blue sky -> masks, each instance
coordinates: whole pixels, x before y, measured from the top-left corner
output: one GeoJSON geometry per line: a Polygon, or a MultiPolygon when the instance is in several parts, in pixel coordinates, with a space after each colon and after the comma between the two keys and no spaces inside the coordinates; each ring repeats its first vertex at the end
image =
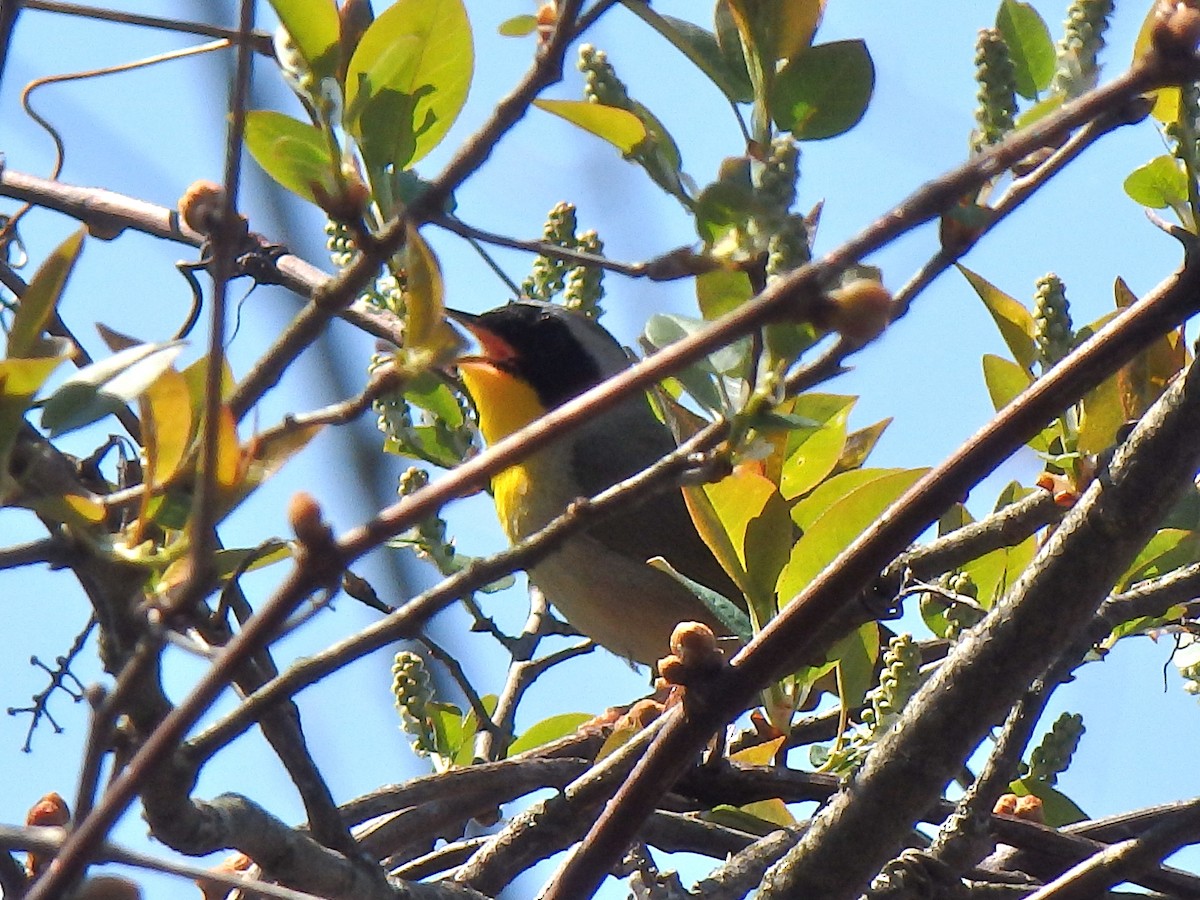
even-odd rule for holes
{"type": "MultiPolygon", "coordinates": [[[[865,37],[877,67],[876,98],[860,126],[842,138],[803,146],[799,207],[825,202],[816,250],[830,250],[923,183],[964,159],[973,121],[973,35],[994,18],[994,3],[914,1],[899,8],[867,0],[832,0],[819,40],[865,37]]],[[[1146,122],[1106,138],[970,254],[965,263],[1017,297],[1030,297],[1035,279],[1052,270],[1065,279],[1077,324],[1112,309],[1112,282],[1120,275],[1140,294],[1171,270],[1179,251],[1120,190],[1125,173],[1163,150],[1154,126],[1146,122]]],[[[68,151],[64,181],[100,186],[170,206],[193,179],[221,177],[224,90],[213,90],[225,61],[207,57],[40,91],[33,102],[62,128],[68,151]]],[[[879,465],[912,466],[935,464],[988,419],[991,412],[978,359],[1005,350],[985,311],[961,278],[950,272],[923,295],[910,315],[854,360],[855,370],[828,389],[861,395],[853,424],[896,417],[874,458],[879,465]]],[[[637,261],[695,240],[688,218],[606,145],[534,110],[500,145],[486,167],[458,193],[458,212],[473,225],[530,238],[538,233],[546,211],[561,198],[576,202],[582,226],[599,229],[611,257],[637,261]]],[[[1141,639],[1086,669],[1056,697],[1049,720],[1062,710],[1082,712],[1089,732],[1061,788],[1094,816],[1200,793],[1191,754],[1200,735],[1200,708],[1179,686],[1166,645],[1141,639]]],[[[388,691],[390,655],[378,653],[299,697],[314,752],[339,801],[426,770],[398,732],[388,691]]],[[[588,39],[606,51],[635,96],[666,122],[684,152],[684,168],[701,184],[711,179],[721,159],[740,152],[738,130],[717,91],[634,18],[617,8],[588,39]]],[[[173,35],[28,11],[22,15],[0,95],[0,145],[10,169],[44,174],[50,165],[50,140],[19,113],[18,90],[34,77],[119,62],[191,43],[173,35]]],[[[148,341],[165,339],[185,315],[188,294],[171,264],[189,250],[128,234],[111,243],[89,242],[61,311],[91,350],[101,349],[91,326],[95,320],[148,341]]],[[[26,570],[0,573],[0,628],[11,650],[0,663],[0,707],[21,706],[45,683],[28,656],[51,660],[65,650],[87,611],[69,576],[26,570]]],[[[387,488],[404,466],[394,458],[374,457],[384,489],[358,482],[342,460],[343,438],[327,432],[222,531],[229,546],[255,544],[265,533],[286,534],[285,501],[297,488],[313,492],[338,530],[353,526],[392,498],[387,488]]],[[[72,796],[87,713],[58,699],[52,708],[66,732],[38,731],[32,754],[21,754],[26,719],[0,716],[0,821],[20,821],[29,805],[48,789],[72,796]]],[[[477,40],[477,71],[467,108],[447,140],[421,168],[431,175],[526,69],[532,42],[496,37],[497,23],[533,7],[517,0],[467,0],[477,40]]],[[[596,711],[642,694],[646,676],[599,652],[561,668],[533,692],[521,725],[558,711],[596,711]]],[[[333,370],[351,391],[361,386],[371,341],[339,325],[324,353],[311,353],[262,404],[258,425],[335,399],[322,374],[333,370]]],[[[258,737],[250,734],[203,773],[197,796],[235,790],[271,799],[272,810],[289,822],[302,814],[287,780],[258,737]]],[[[606,325],[630,344],[650,311],[693,309],[689,284],[651,284],[609,277],[606,325]]],[[[450,304],[478,312],[505,300],[504,287],[460,240],[428,230],[445,272],[450,304]]],[[[320,216],[304,209],[283,234],[276,197],[248,161],[244,203],[254,227],[325,267],[320,216]]],[[[279,289],[260,288],[245,300],[229,358],[241,375],[297,305],[279,289]]],[[[310,653],[372,621],[375,615],[344,599],[278,648],[279,659],[310,653]]],[[[503,545],[485,497],[458,505],[450,517],[463,551],[482,554],[503,545]]],[[[936,234],[928,227],[871,258],[894,290],[936,249],[936,234]]],[[[43,212],[27,219],[23,235],[35,262],[74,228],[71,222],[43,212]]],[[[971,508],[985,513],[1007,480],[1035,478],[1037,461],[1020,453],[972,495],[971,508]]],[[[1145,3],[1119,12],[1105,59],[1112,74],[1126,65],[1145,3]]],[[[490,691],[500,687],[499,656],[482,637],[470,637],[462,650],[468,671],[490,691]]],[[[299,111],[268,65],[255,72],[259,106],[299,111]]],[[[148,13],[217,19],[216,4],[159,1],[126,5],[148,13]]],[[[0,511],[0,541],[6,544],[41,536],[31,515],[0,511]]],[[[180,698],[201,669],[196,661],[175,652],[167,688],[180,698]]],[[[656,9],[708,23],[709,5],[663,0],[656,9]]],[[[522,598],[515,592],[492,603],[497,615],[515,625],[523,618],[522,598]]],[[[68,448],[84,454],[113,428],[108,423],[74,436],[68,448]]],[[[436,623],[443,640],[458,640],[466,620],[449,610],[436,623]]],[[[393,566],[377,553],[361,571],[384,585],[393,566]]],[[[145,826],[130,814],[117,835],[129,844],[142,842],[145,826]]],[[[496,252],[518,281],[529,267],[519,253],[496,252]]],[[[553,96],[578,97],[581,78],[572,70],[553,96]]],[[[1058,4],[1035,3],[1057,34],[1063,10],[1058,4]]],[[[269,571],[248,581],[249,590],[267,593],[276,575],[269,571]]],[[[88,654],[76,669],[85,680],[102,678],[88,654]]],[[[417,585],[430,575],[403,567],[417,585]]]]}

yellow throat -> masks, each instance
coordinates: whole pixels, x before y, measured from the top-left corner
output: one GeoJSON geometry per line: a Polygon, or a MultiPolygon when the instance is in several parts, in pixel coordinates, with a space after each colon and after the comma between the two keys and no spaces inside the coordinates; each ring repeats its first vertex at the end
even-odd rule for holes
{"type": "MultiPolygon", "coordinates": [[[[528,383],[487,360],[467,358],[458,363],[459,374],[470,396],[474,399],[479,417],[480,429],[487,444],[493,445],[541,416],[545,410],[535,391],[528,383]]],[[[527,508],[527,499],[537,455],[500,472],[492,477],[492,488],[498,516],[509,540],[515,542],[523,535],[520,526],[521,511],[527,508]]]]}

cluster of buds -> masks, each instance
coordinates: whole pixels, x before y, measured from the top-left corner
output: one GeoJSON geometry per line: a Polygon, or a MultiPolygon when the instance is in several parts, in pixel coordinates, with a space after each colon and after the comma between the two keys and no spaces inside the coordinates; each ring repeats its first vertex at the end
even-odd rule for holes
{"type": "Polygon", "coordinates": [[[1064,285],[1061,279],[1052,272],[1037,281],[1034,300],[1034,338],[1043,372],[1055,365],[1069,353],[1075,341],[1075,336],[1064,285]]]}
{"type": "Polygon", "coordinates": [[[412,743],[413,750],[419,755],[425,756],[437,750],[436,739],[430,724],[428,708],[433,699],[433,692],[428,671],[422,658],[412,651],[400,651],[395,656],[392,671],[393,675],[392,690],[400,717],[402,729],[413,738],[412,743]]]}
{"type": "Polygon", "coordinates": [[[867,705],[863,713],[863,723],[876,739],[892,726],[919,685],[921,656],[919,647],[910,634],[900,634],[891,639],[884,656],[884,666],[881,672],[878,686],[869,691],[866,698],[867,705]]]}
{"type": "MultiPolygon", "coordinates": [[[[522,293],[531,299],[550,300],[561,293],[563,305],[596,319],[603,313],[599,305],[604,295],[603,270],[595,266],[574,265],[556,257],[540,255],[535,258],[530,274],[521,285],[522,293]]],[[[603,242],[595,231],[590,230],[577,235],[578,220],[575,205],[565,202],[558,202],[549,213],[543,229],[543,241],[548,244],[600,256],[603,250],[603,242]]]]}
{"type": "Polygon", "coordinates": [[[861,766],[870,750],[894,725],[904,707],[920,684],[920,649],[910,635],[904,634],[893,637],[886,652],[878,686],[867,693],[862,722],[841,745],[830,751],[823,747],[814,746],[811,754],[813,763],[825,771],[845,776],[852,774],[861,766]]]}
{"type": "Polygon", "coordinates": [[[1052,92],[1064,94],[1068,99],[1076,97],[1094,87],[1098,78],[1098,55],[1105,45],[1104,35],[1109,26],[1109,20],[1114,8],[1114,0],[1074,0],[1069,7],[1063,37],[1057,48],[1057,67],[1051,86],[1052,92]]]}
{"type": "Polygon", "coordinates": [[[1009,48],[999,30],[994,27],[980,30],[976,44],[976,78],[979,88],[977,96],[978,104],[975,115],[977,128],[972,137],[972,148],[976,153],[1002,140],[1014,127],[1014,121],[1017,110],[1016,95],[1016,72],[1009,48]]]}
{"type": "Polygon", "coordinates": [[[1056,785],[1058,775],[1067,769],[1076,750],[1080,739],[1085,731],[1081,714],[1063,713],[1055,722],[1050,730],[1043,738],[1038,747],[1033,750],[1030,757],[1028,777],[1050,786],[1056,785]]]}

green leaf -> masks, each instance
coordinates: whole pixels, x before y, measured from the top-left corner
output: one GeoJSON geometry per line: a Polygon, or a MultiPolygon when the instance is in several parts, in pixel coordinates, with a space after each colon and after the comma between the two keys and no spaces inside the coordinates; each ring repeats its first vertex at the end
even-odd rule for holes
{"type": "Polygon", "coordinates": [[[537,20],[536,16],[528,14],[513,16],[501,23],[498,28],[498,32],[501,36],[510,37],[523,37],[533,33],[537,28],[537,20]]]}
{"type": "Polygon", "coordinates": [[[1008,47],[1015,69],[1016,91],[1026,99],[1035,99],[1040,91],[1048,87],[1053,77],[1056,65],[1056,52],[1048,27],[1040,15],[1030,4],[1016,0],[1002,0],[997,16],[996,25],[1008,47]]]}
{"type": "Polygon", "coordinates": [[[474,63],[472,35],[466,10],[461,0],[398,0],[371,24],[361,38],[348,67],[345,91],[345,128],[359,137],[369,168],[377,172],[390,164],[398,169],[407,168],[428,154],[444,137],[461,110],[469,90],[474,63]]]}
{"type": "Polygon", "coordinates": [[[1099,385],[1084,395],[1081,402],[1081,412],[1077,447],[1080,452],[1086,454],[1097,454],[1112,445],[1119,430],[1127,419],[1121,397],[1120,378],[1115,374],[1106,379],[1099,385]]]}
{"type": "MultiPolygon", "coordinates": [[[[1150,112],[1151,116],[1167,126],[1179,122],[1181,107],[1181,91],[1177,85],[1171,85],[1148,93],[1155,99],[1154,105],[1150,112]]],[[[1153,34],[1160,16],[1158,4],[1150,4],[1134,44],[1132,60],[1136,62],[1153,48],[1153,34]]]]}
{"type": "Polygon", "coordinates": [[[752,297],[754,292],[748,275],[744,271],[720,268],[700,274],[696,279],[696,290],[698,305],[705,320],[712,321],[740,306],[752,297]]]}
{"type": "Polygon", "coordinates": [[[1162,155],[1139,167],[1128,175],[1123,184],[1126,194],[1136,202],[1146,207],[1157,209],[1185,206],[1188,201],[1188,181],[1182,162],[1169,155],[1162,155]]]}
{"type": "Polygon", "coordinates": [[[865,695],[877,682],[876,666],[880,650],[880,627],[878,622],[872,621],[864,624],[837,642],[830,650],[828,659],[837,661],[840,699],[845,708],[854,709],[862,705],[865,695]]]}
{"type": "Polygon", "coordinates": [[[564,713],[545,718],[528,729],[509,746],[507,755],[511,757],[523,752],[535,749],[558,739],[572,734],[584,723],[591,721],[594,717],[586,713],[564,713]]]}
{"type": "Polygon", "coordinates": [[[792,411],[795,415],[821,423],[818,427],[798,429],[789,435],[786,458],[782,468],[780,489],[784,499],[791,500],[809,492],[833,471],[845,448],[847,437],[847,421],[856,398],[835,395],[805,394],[798,397],[792,411]]]}
{"type": "Polygon", "coordinates": [[[332,76],[337,72],[338,63],[340,24],[336,4],[331,0],[271,0],[271,4],[293,43],[318,79],[332,76]]]}
{"type": "Polygon", "coordinates": [[[263,170],[280,185],[310,202],[317,203],[318,192],[332,193],[334,162],[324,135],[318,128],[275,111],[261,110],[248,112],[246,121],[245,144],[251,155],[263,170]]]}
{"type": "Polygon", "coordinates": [[[1200,532],[1175,529],[1161,529],[1151,539],[1138,555],[1118,583],[1119,590],[1125,591],[1140,582],[1159,577],[1196,561],[1200,554],[1200,532]]]}
{"type": "Polygon", "coordinates": [[[532,102],[536,107],[561,118],[609,142],[625,154],[629,154],[648,136],[647,128],[635,114],[627,110],[586,101],[538,99],[532,102]]]}
{"type": "Polygon", "coordinates": [[[770,480],[748,468],[742,468],[718,482],[704,485],[703,489],[735,552],[740,573],[729,572],[750,601],[760,627],[775,614],[775,585],[781,570],[787,561],[793,542],[787,507],[775,486],[770,480]]]}
{"type": "MultiPolygon", "coordinates": [[[[743,338],[690,365],[675,374],[675,378],[700,405],[710,411],[722,413],[728,411],[729,404],[726,397],[722,375],[727,374],[737,377],[744,369],[749,349],[749,340],[743,338]]],[[[647,321],[643,336],[651,346],[661,349],[696,332],[706,324],[702,320],[676,315],[656,314],[647,321]]]]}
{"type": "Polygon", "coordinates": [[[905,482],[905,488],[923,474],[924,470],[906,470],[895,468],[886,469],[855,469],[832,476],[812,490],[808,495],[793,505],[791,512],[791,520],[805,532],[837,502],[851,493],[868,484],[884,479],[899,478],[901,482],[905,482]],[[905,478],[905,472],[915,473],[915,477],[905,478]]]}
{"type": "Polygon", "coordinates": [[[84,426],[116,411],[146,391],[163,372],[167,371],[184,346],[183,340],[164,343],[144,344],[129,348],[107,359],[92,364],[76,372],[54,391],[43,406],[41,422],[53,437],[84,426]]]}
{"type": "Polygon", "coordinates": [[[626,4],[626,8],[652,27],[707,76],[731,102],[748,102],[753,99],[753,92],[744,63],[731,65],[714,34],[686,20],[659,14],[647,3],[639,1],[626,4]]]}
{"type": "Polygon", "coordinates": [[[744,643],[748,643],[752,639],[754,631],[750,618],[739,606],[719,592],[691,579],[674,569],[664,557],[651,557],[646,564],[672,577],[686,587],[716,618],[730,633],[744,643]]]}
{"type": "Polygon", "coordinates": [[[977,602],[985,609],[990,609],[1007,591],[1028,565],[1036,550],[1036,539],[1031,537],[1012,547],[999,548],[963,565],[961,570],[969,575],[978,589],[977,602]]]}
{"type": "Polygon", "coordinates": [[[9,331],[6,356],[12,360],[48,355],[38,350],[42,347],[41,336],[53,314],[66,283],[81,250],[86,228],[80,228],[55,249],[41,265],[27,286],[18,306],[9,331]]]}
{"type": "Polygon", "coordinates": [[[727,72],[736,73],[735,78],[739,81],[744,81],[749,87],[750,93],[748,99],[738,102],[749,102],[753,100],[753,83],[751,78],[742,40],[728,0],[717,0],[714,12],[714,27],[716,40],[727,72]]]}
{"type": "Polygon", "coordinates": [[[9,468],[9,459],[16,442],[25,415],[32,403],[34,395],[66,356],[0,360],[0,501],[8,496],[12,475],[9,468]]]}
{"type": "MultiPolygon", "coordinates": [[[[985,354],[982,359],[985,382],[995,410],[1000,411],[1031,385],[1033,380],[1029,373],[1014,362],[992,354],[985,354]]],[[[1057,432],[1053,424],[1029,440],[1026,445],[1040,453],[1049,454],[1052,439],[1057,432]]]]}
{"type": "Polygon", "coordinates": [[[458,345],[459,340],[456,333],[446,320],[444,302],[445,288],[438,260],[415,226],[410,223],[405,250],[407,283],[404,346],[405,351],[419,351],[433,360],[439,360],[458,345]]]}
{"type": "Polygon", "coordinates": [[[225,579],[237,572],[244,573],[258,570],[293,557],[291,543],[280,540],[268,540],[258,547],[250,548],[217,550],[214,561],[216,568],[215,575],[220,579],[225,579]]]}
{"type": "Polygon", "coordinates": [[[1023,129],[1047,116],[1061,108],[1067,98],[1064,92],[1056,92],[1050,94],[1022,112],[1016,117],[1015,124],[1017,130],[1023,129]]]}
{"type": "Polygon", "coordinates": [[[799,140],[814,140],[832,137],[843,133],[861,121],[874,89],[874,65],[864,42],[859,39],[816,45],[795,59],[776,75],[771,98],[771,115],[779,128],[791,132],[799,140]]]}
{"type": "Polygon", "coordinates": [[[834,471],[845,471],[857,469],[864,463],[893,419],[888,417],[872,425],[849,434],[845,446],[834,471]]]}
{"type": "Polygon", "coordinates": [[[1024,305],[992,284],[981,276],[959,264],[958,270],[963,274],[982,301],[995,322],[1008,348],[1017,362],[1028,372],[1032,372],[1032,367],[1037,355],[1037,350],[1034,338],[1035,328],[1033,316],[1024,305]]]}
{"type": "Polygon", "coordinates": [[[985,381],[995,410],[1000,411],[1033,383],[1031,376],[1019,366],[1011,361],[993,354],[985,354],[982,359],[985,381]]]}
{"type": "Polygon", "coordinates": [[[777,591],[781,605],[793,598],[827,565],[884,512],[890,504],[927,471],[916,469],[890,473],[862,484],[850,490],[813,520],[791,550],[789,558],[779,577],[777,591]]]}
{"type": "Polygon", "coordinates": [[[1019,796],[1031,795],[1038,797],[1042,802],[1042,811],[1045,825],[1055,829],[1086,820],[1089,816],[1065,795],[1039,780],[1021,778],[1010,783],[1010,791],[1019,796]]]}

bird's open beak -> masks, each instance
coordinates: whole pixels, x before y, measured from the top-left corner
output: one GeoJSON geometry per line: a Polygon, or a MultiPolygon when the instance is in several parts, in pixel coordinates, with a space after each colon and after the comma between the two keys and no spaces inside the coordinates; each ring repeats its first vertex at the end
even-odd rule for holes
{"type": "Polygon", "coordinates": [[[446,307],[447,318],[468,334],[477,347],[478,352],[473,353],[469,352],[461,354],[456,362],[463,360],[483,361],[497,363],[513,357],[515,352],[511,345],[496,333],[483,325],[480,316],[446,307]]]}

